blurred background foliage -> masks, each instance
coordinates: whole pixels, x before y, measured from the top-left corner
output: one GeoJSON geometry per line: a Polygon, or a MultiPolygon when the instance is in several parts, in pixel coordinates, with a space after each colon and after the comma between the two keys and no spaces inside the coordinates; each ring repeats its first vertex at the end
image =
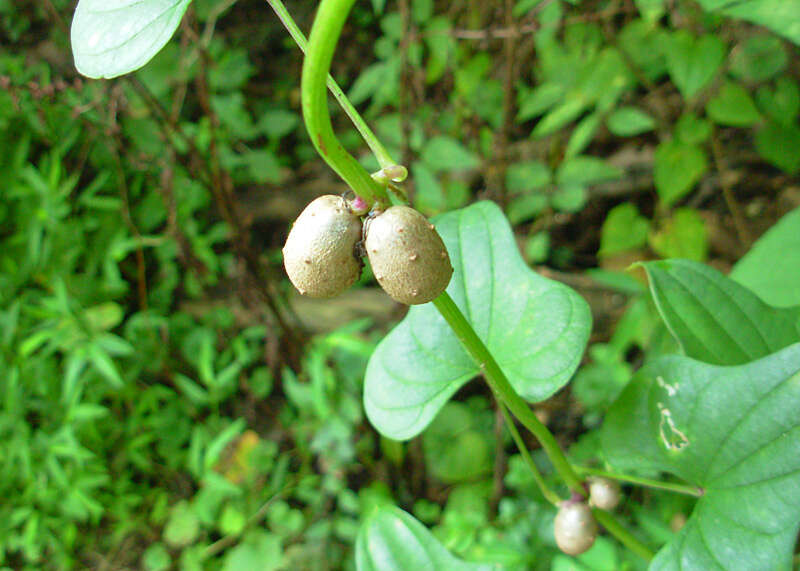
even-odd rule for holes
{"type": "MultiPolygon", "coordinates": [[[[451,551],[467,559],[504,562],[510,569],[614,569],[642,567],[608,538],[577,560],[557,554],[550,533],[553,509],[540,495],[482,387],[466,386],[421,437],[405,444],[382,439],[366,424],[360,399],[364,367],[377,340],[404,312],[379,291],[367,270],[359,287],[332,301],[299,300],[284,277],[279,252],[290,222],[313,196],[346,190],[315,156],[299,116],[300,55],[263,1],[195,0],[173,41],[143,70],[116,81],[89,81],[76,76],[67,42],[74,1],[0,2],[0,474],[0,566],[11,569],[353,569],[352,547],[361,514],[388,500],[414,513],[451,551]]],[[[777,219],[800,204],[800,49],[781,14],[705,11],[726,3],[686,0],[497,0],[357,2],[337,52],[333,73],[396,157],[409,166],[412,204],[430,216],[488,197],[505,208],[526,259],[539,270],[578,289],[591,303],[597,326],[585,362],[571,387],[536,409],[578,462],[602,462],[593,427],[642,361],[671,347],[637,276],[620,272],[635,260],[683,256],[728,270],[777,219]]],[[[691,507],[688,499],[638,489],[623,512],[639,536],[655,545],[666,542],[691,507]]],[[[342,113],[337,115],[343,142],[371,168],[378,168],[342,113]]],[[[307,31],[315,2],[288,2],[288,8],[307,31]]]]}

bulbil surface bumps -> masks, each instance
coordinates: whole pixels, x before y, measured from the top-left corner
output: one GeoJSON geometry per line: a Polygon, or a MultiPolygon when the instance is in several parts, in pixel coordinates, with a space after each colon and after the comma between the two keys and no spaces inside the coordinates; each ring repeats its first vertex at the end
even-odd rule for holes
{"type": "Polygon", "coordinates": [[[453,272],[448,253],[441,238],[431,223],[421,214],[412,208],[404,206],[393,206],[368,221],[366,232],[365,248],[375,276],[380,285],[396,301],[411,305],[427,303],[437,297],[446,289],[453,272]]]}
{"type": "Polygon", "coordinates": [[[289,233],[283,251],[285,269],[292,283],[302,295],[319,298],[329,298],[337,295],[352,285],[359,277],[363,262],[354,254],[355,245],[361,238],[362,223],[358,216],[351,212],[343,198],[332,195],[324,195],[311,202],[298,217],[289,233]]]}

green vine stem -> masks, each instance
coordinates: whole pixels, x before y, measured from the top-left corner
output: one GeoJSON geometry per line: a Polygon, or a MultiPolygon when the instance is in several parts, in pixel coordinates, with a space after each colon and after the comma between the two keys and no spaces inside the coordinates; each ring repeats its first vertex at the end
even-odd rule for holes
{"type": "Polygon", "coordinates": [[[504,418],[507,427],[524,461],[525,461],[532,473],[536,483],[546,500],[557,507],[562,500],[553,490],[551,490],[547,485],[541,473],[538,469],[520,434],[516,427],[514,420],[502,402],[498,401],[498,406],[504,418]]]}
{"type": "Polygon", "coordinates": [[[444,292],[433,302],[473,360],[478,364],[487,382],[498,400],[506,405],[513,415],[536,437],[550,459],[554,467],[571,491],[585,497],[586,491],[581,480],[571,466],[551,432],[540,422],[526,402],[518,395],[493,357],[447,292],[444,292]]]}
{"type": "MultiPolygon", "coordinates": [[[[387,168],[397,165],[387,150],[376,136],[362,117],[330,74],[328,74],[326,82],[329,90],[345,112],[368,146],[382,168],[387,168]]],[[[281,0],[266,0],[302,52],[307,53],[307,41],[305,36],[291,16],[281,0]]]]}
{"type": "MultiPolygon", "coordinates": [[[[368,201],[388,201],[386,187],[378,183],[342,146],[334,134],[327,104],[326,80],[341,30],[355,0],[321,0],[307,45],[302,75],[301,90],[304,121],[315,148],[331,167],[348,183],[355,193],[368,201]]],[[[526,402],[518,395],[489,351],[446,291],[432,302],[449,325],[472,359],[477,363],[496,398],[536,437],[558,473],[572,492],[585,498],[586,489],[550,431],[540,422],[526,402]]],[[[649,560],[653,554],[607,512],[602,512],[596,519],[626,546],[649,560]]],[[[555,493],[545,494],[546,498],[556,500],[555,493]]]]}
{"type": "Polygon", "coordinates": [[[576,466],[572,466],[576,471],[582,474],[601,477],[631,483],[637,485],[699,497],[703,496],[704,492],[702,488],[685,484],[666,482],[644,478],[632,475],[616,473],[597,469],[576,466]]]}
{"type": "Polygon", "coordinates": [[[607,531],[613,535],[626,547],[649,562],[654,556],[653,551],[633,535],[623,526],[618,522],[610,512],[593,507],[592,512],[595,518],[607,531]]]}
{"type": "Polygon", "coordinates": [[[369,203],[377,201],[389,203],[386,188],[377,183],[350,153],[346,151],[334,133],[328,107],[326,84],[334,52],[345,21],[355,0],[322,0],[319,5],[309,38],[302,71],[301,86],[302,107],[305,124],[312,142],[319,153],[329,165],[350,187],[359,196],[369,203]]]}

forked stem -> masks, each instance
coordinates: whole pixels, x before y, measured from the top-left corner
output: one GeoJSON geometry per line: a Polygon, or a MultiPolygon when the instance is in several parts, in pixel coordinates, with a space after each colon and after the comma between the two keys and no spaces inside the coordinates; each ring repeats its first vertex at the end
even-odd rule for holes
{"type": "Polygon", "coordinates": [[[661,481],[632,475],[606,471],[598,469],[574,466],[575,469],[578,473],[626,482],[644,487],[648,487],[698,497],[702,497],[704,493],[702,488],[685,484],[661,481]]]}
{"type": "MultiPolygon", "coordinates": [[[[328,74],[326,81],[328,88],[360,134],[372,152],[379,164],[383,168],[391,167],[396,165],[395,161],[362,117],[330,74],[328,74]]],[[[291,16],[281,0],[266,0],[299,48],[305,54],[307,50],[307,41],[305,36],[291,16]]]]}
{"type": "Polygon", "coordinates": [[[319,5],[309,38],[302,71],[301,88],[302,107],[305,124],[312,142],[318,152],[328,164],[350,187],[356,194],[370,203],[377,201],[389,203],[386,188],[377,183],[371,176],[342,145],[333,131],[328,105],[326,84],[334,52],[345,21],[355,0],[322,0],[319,5]]]}
{"type": "Polygon", "coordinates": [[[444,291],[433,303],[461,342],[467,352],[479,367],[484,377],[498,400],[505,405],[522,424],[536,437],[550,459],[554,467],[571,491],[585,497],[586,491],[581,480],[577,475],[550,431],[542,424],[528,405],[516,392],[486,346],[476,333],[461,311],[449,295],[444,291]]]}
{"type": "Polygon", "coordinates": [[[562,500],[555,492],[548,487],[541,473],[535,463],[523,440],[516,427],[514,420],[503,403],[498,401],[498,406],[504,418],[507,427],[523,459],[531,471],[534,479],[536,483],[546,500],[557,507],[562,500]]]}

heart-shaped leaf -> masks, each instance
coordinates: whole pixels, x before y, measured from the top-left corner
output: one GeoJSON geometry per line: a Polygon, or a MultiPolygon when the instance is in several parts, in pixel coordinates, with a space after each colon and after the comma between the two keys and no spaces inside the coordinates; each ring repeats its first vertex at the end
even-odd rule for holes
{"type": "Polygon", "coordinates": [[[680,30],[672,34],[668,48],[665,52],[668,70],[673,81],[685,99],[690,99],[709,83],[717,71],[725,56],[725,43],[717,37],[712,35],[704,35],[696,38],[686,30],[680,30]]]}
{"type": "Polygon", "coordinates": [[[135,70],[143,66],[160,51],[173,35],[191,0],[79,0],[73,19],[71,31],[71,44],[76,67],[81,74],[93,78],[112,78],[135,70]]]}
{"type": "Polygon", "coordinates": [[[356,567],[358,571],[404,571],[408,569],[462,571],[489,571],[500,569],[500,565],[464,562],[451,555],[431,533],[420,523],[407,513],[394,506],[381,506],[362,523],[356,541],[356,567]]]}
{"type": "Polygon", "coordinates": [[[669,472],[705,490],[686,525],[657,555],[649,569],[789,569],[800,520],[800,417],[800,344],[795,344],[760,360],[736,367],[722,367],[701,363],[682,356],[664,357],[642,368],[609,411],[603,426],[602,439],[608,461],[618,470],[643,469],[669,472]]]}
{"type": "Polygon", "coordinates": [[[708,266],[687,260],[667,260],[642,264],[648,275],[651,291],[657,307],[668,328],[688,356],[711,364],[728,365],[743,364],[768,355],[800,340],[800,307],[781,309],[770,307],[747,289],[708,266]]]}
{"type": "Polygon", "coordinates": [[[800,305],[800,282],[797,278],[800,273],[800,207],[786,215],[756,242],[751,249],[734,267],[731,273],[731,278],[742,284],[754,292],[762,299],[771,305],[781,307],[800,305]]]}
{"type": "Polygon", "coordinates": [[[791,40],[796,44],[800,44],[800,26],[798,26],[798,14],[800,14],[800,0],[698,0],[699,4],[707,10],[714,10],[730,16],[744,19],[767,27],[791,40]]]}
{"type": "MultiPolygon", "coordinates": [[[[492,353],[514,388],[526,400],[534,402],[547,398],[567,382],[580,362],[590,330],[591,318],[587,303],[569,287],[538,275],[529,269],[521,257],[509,225],[499,208],[491,202],[481,202],[439,217],[436,224],[451,257],[454,273],[447,291],[492,353]]],[[[364,398],[366,412],[373,426],[385,436],[399,440],[411,438],[421,432],[457,389],[480,372],[433,304],[411,307],[405,319],[384,338],[373,353],[366,371],[364,398]]]]}
{"type": "Polygon", "coordinates": [[[708,169],[708,162],[704,151],[699,145],[687,144],[677,140],[661,142],[655,152],[654,176],[654,182],[661,201],[665,206],[670,206],[688,194],[702,178],[708,169]]]}

